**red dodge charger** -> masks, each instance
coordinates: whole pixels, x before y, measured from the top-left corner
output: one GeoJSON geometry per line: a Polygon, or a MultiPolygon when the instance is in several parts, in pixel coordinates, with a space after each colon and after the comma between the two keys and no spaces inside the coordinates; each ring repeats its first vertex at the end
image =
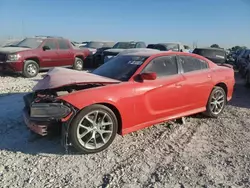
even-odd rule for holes
{"type": "Polygon", "coordinates": [[[235,82],[233,69],[226,66],[219,66],[207,59],[199,55],[181,52],[163,52],[155,50],[136,50],[122,53],[113,58],[109,61],[90,73],[76,71],[64,68],[55,68],[49,71],[47,75],[41,80],[37,84],[34,88],[34,92],[24,96],[25,107],[24,108],[24,119],[27,125],[30,129],[38,134],[45,136],[55,129],[59,129],[62,133],[62,138],[64,147],[73,146],[76,150],[86,154],[99,152],[107,148],[113,141],[117,133],[122,135],[156,124],[170,120],[198,113],[202,113],[207,116],[215,118],[222,113],[227,102],[231,99],[235,82]]]}

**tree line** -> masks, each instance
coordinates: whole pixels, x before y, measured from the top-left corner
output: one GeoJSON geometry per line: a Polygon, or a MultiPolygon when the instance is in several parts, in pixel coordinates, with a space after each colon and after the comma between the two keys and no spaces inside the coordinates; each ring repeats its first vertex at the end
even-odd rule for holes
{"type": "MultiPolygon", "coordinates": [[[[228,49],[228,50],[233,51],[242,50],[243,49],[247,49],[247,47],[245,46],[235,46],[233,47],[228,49]]],[[[217,44],[213,44],[209,47],[214,48],[222,48],[217,44]]]]}

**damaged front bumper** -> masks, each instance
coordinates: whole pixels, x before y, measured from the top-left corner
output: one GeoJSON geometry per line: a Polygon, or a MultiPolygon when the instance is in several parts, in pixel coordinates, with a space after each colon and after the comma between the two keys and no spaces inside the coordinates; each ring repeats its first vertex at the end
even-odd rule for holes
{"type": "Polygon", "coordinates": [[[69,147],[71,144],[69,140],[68,132],[69,130],[69,126],[72,120],[76,114],[78,110],[71,106],[67,106],[66,104],[60,103],[41,103],[34,103],[35,95],[34,93],[29,93],[23,97],[25,105],[24,109],[23,110],[23,118],[26,125],[31,131],[39,135],[44,136],[45,136],[51,133],[55,133],[56,132],[61,134],[61,143],[67,154],[69,151],[69,147]]]}
{"type": "Polygon", "coordinates": [[[45,136],[52,132],[56,130],[61,130],[62,126],[63,125],[67,125],[69,120],[70,120],[74,113],[75,112],[73,108],[62,103],[57,102],[53,102],[49,103],[43,102],[35,103],[34,101],[34,97],[35,99],[34,93],[30,93],[30,94],[25,95],[23,99],[24,99],[25,106],[23,110],[23,118],[25,123],[30,130],[42,136],[45,136]]]}

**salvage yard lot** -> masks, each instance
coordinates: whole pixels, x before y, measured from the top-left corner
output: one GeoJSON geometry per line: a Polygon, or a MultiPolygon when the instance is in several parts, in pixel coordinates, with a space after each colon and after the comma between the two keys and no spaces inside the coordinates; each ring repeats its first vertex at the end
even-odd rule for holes
{"type": "Polygon", "coordinates": [[[29,79],[20,77],[0,76],[0,139],[0,185],[4,187],[99,187],[170,187],[250,187],[250,99],[249,95],[250,90],[244,87],[244,81],[236,75],[236,82],[234,95],[232,100],[226,108],[225,112],[217,119],[209,119],[199,115],[187,118],[185,125],[173,123],[169,125],[157,125],[122,137],[118,135],[113,144],[106,150],[100,153],[89,155],[66,155],[60,144],[60,138],[35,138],[24,125],[21,112],[23,107],[22,96],[30,90],[43,73],[34,78],[29,79]]]}

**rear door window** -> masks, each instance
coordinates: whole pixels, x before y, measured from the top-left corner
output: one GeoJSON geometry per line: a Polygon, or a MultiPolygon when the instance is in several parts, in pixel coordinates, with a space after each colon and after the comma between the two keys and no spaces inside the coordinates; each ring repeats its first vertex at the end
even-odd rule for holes
{"type": "Polygon", "coordinates": [[[189,56],[177,56],[180,58],[178,58],[181,65],[183,69],[183,71],[184,73],[196,71],[207,69],[208,69],[208,63],[205,61],[201,59],[196,58],[189,56]]]}
{"type": "Polygon", "coordinates": [[[136,48],[146,48],[146,45],[144,43],[140,42],[136,44],[136,48]]]}
{"type": "Polygon", "coordinates": [[[70,49],[68,42],[64,40],[58,40],[59,49],[61,50],[70,49]]]}

